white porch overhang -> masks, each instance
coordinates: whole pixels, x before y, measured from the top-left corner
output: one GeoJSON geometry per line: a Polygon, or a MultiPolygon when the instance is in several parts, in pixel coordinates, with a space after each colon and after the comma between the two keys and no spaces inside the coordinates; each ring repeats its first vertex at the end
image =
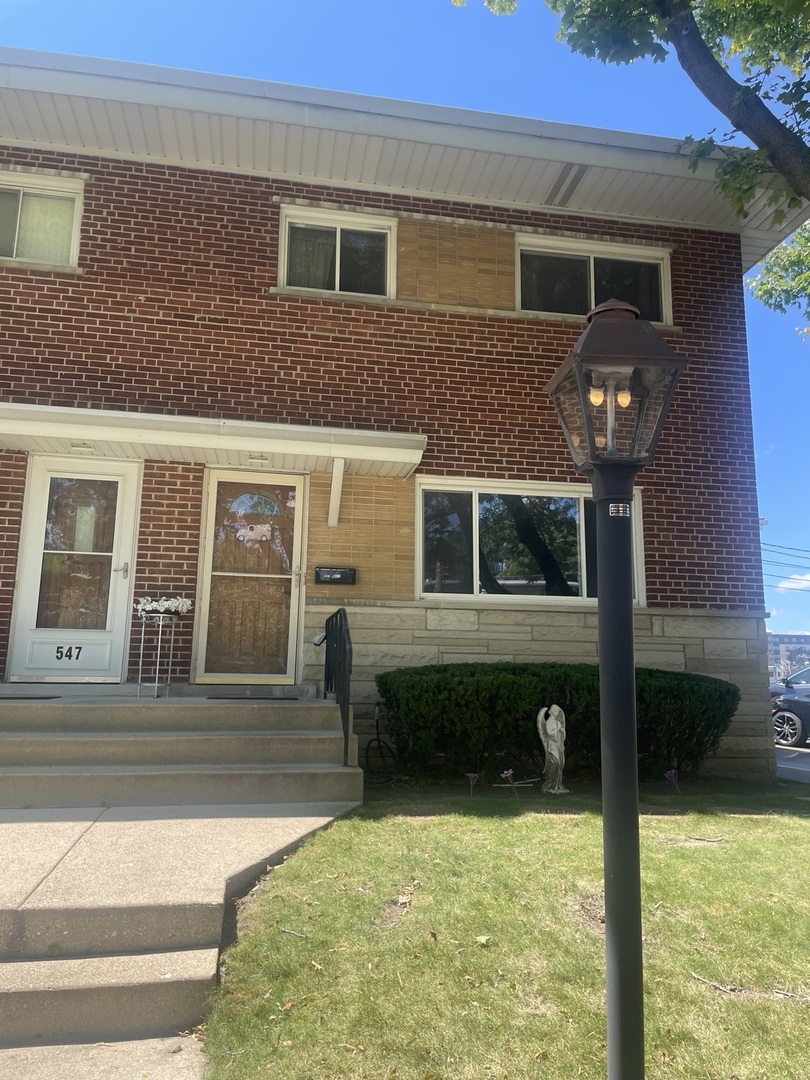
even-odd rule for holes
{"type": "Polygon", "coordinates": [[[775,226],[767,188],[759,189],[742,221],[715,187],[716,158],[701,160],[693,174],[677,140],[411,103],[246,79],[0,47],[0,141],[10,144],[321,183],[531,209],[542,208],[621,219],[677,224],[739,233],[747,269],[806,219],[807,207],[796,208],[775,226]]]}
{"type": "Polygon", "coordinates": [[[0,448],[54,456],[198,463],[217,467],[301,473],[319,472],[333,475],[329,511],[329,524],[337,524],[344,475],[408,478],[418,466],[428,443],[425,435],[381,431],[270,423],[74,408],[62,408],[14,403],[0,403],[0,448]]]}

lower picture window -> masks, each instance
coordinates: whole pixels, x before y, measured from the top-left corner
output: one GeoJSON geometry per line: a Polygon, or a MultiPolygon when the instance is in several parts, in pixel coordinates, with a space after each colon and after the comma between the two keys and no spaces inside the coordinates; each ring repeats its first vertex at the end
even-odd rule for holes
{"type": "Polygon", "coordinates": [[[499,491],[489,485],[470,490],[422,489],[423,554],[422,591],[426,594],[446,594],[518,596],[596,597],[595,522],[593,502],[581,495],[533,494],[519,491],[499,491]]]}

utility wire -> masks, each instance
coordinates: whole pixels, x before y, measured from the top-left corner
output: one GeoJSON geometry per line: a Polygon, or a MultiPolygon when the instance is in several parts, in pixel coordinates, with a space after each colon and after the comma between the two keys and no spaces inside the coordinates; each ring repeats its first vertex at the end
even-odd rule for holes
{"type": "MultiPolygon", "coordinates": [[[[766,582],[763,587],[770,589],[777,589],[781,591],[801,591],[806,592],[810,591],[810,584],[793,586],[787,584],[771,585],[766,582]]],[[[773,576],[776,580],[777,575],[765,575],[765,577],[773,576]]]]}
{"type": "Polygon", "coordinates": [[[810,555],[810,549],[807,549],[795,547],[791,547],[762,543],[761,546],[763,549],[772,550],[779,552],[798,552],[804,554],[810,555]]]}

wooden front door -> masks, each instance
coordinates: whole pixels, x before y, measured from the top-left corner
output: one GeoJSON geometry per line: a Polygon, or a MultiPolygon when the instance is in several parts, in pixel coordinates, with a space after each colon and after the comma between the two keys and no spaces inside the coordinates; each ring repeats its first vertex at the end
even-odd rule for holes
{"type": "Polygon", "coordinates": [[[133,463],[77,461],[73,459],[34,458],[29,472],[7,678],[13,682],[123,682],[124,662],[132,613],[132,590],[139,476],[139,466],[133,463]]]}
{"type": "Polygon", "coordinates": [[[197,634],[196,681],[207,683],[294,683],[300,593],[301,561],[300,511],[303,479],[295,477],[275,477],[259,474],[213,472],[209,474],[208,506],[203,563],[203,576],[197,634]]]}

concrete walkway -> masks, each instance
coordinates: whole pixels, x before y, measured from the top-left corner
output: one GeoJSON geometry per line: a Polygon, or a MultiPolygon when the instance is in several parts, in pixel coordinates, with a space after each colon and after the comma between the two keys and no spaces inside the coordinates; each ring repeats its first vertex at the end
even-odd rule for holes
{"type": "Polygon", "coordinates": [[[189,1036],[125,1042],[17,1048],[0,1050],[0,1080],[204,1080],[206,1063],[201,1043],[189,1036]]]}
{"type": "MultiPolygon", "coordinates": [[[[151,912],[149,922],[169,924],[172,912],[214,919],[218,941],[226,899],[242,895],[267,868],[278,863],[305,838],[354,806],[348,803],[298,803],[279,805],[244,805],[33,809],[0,810],[0,954],[6,962],[0,966],[0,1006],[16,992],[32,957],[59,957],[61,940],[70,944],[67,956],[149,952],[148,939],[139,944],[138,913],[151,912]],[[127,948],[118,947],[123,932],[127,948]]],[[[37,1045],[0,1049],[0,1080],[187,1080],[204,1076],[204,1058],[199,1043],[188,1036],[117,1042],[114,1033],[102,1042],[80,1044],[67,1038],[49,1041],[65,1045],[37,1045]]],[[[118,957],[123,972],[131,955],[118,957]]],[[[10,1041],[0,1026],[0,1040],[10,1041]]]]}

